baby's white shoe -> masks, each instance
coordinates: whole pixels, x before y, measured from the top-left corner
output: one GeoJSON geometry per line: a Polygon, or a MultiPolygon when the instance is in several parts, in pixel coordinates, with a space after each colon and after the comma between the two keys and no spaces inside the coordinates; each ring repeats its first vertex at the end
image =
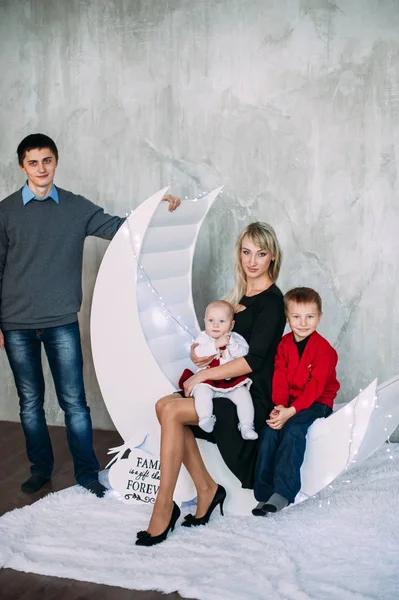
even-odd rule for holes
{"type": "Polygon", "coordinates": [[[216,419],[217,418],[213,415],[209,416],[207,416],[200,419],[199,420],[199,427],[205,431],[205,432],[210,433],[213,431],[216,419]]]}
{"type": "Polygon", "coordinates": [[[254,440],[258,438],[258,435],[254,429],[254,427],[253,423],[239,423],[238,427],[244,440],[254,440]]]}

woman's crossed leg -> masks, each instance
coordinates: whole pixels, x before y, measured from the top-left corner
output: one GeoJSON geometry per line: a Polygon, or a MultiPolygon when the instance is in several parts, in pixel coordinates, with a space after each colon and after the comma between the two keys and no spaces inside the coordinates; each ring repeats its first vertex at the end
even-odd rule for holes
{"type": "Polygon", "coordinates": [[[195,410],[193,398],[182,398],[179,394],[175,393],[160,399],[156,405],[156,413],[161,426],[161,448],[160,457],[161,471],[160,486],[147,532],[152,536],[157,536],[165,530],[169,523],[173,507],[173,495],[180,469],[183,463],[192,478],[197,491],[197,506],[196,517],[200,517],[206,513],[218,487],[208,472],[202,459],[194,436],[189,426],[198,424],[198,417],[195,410]]]}

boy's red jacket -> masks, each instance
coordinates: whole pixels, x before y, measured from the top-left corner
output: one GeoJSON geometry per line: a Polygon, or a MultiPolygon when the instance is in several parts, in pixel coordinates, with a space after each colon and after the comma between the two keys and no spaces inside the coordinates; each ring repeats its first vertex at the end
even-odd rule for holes
{"type": "Polygon", "coordinates": [[[294,406],[297,412],[308,408],[316,401],[333,407],[333,403],[340,386],[336,376],[336,367],[338,359],[338,355],[328,341],[315,331],[311,335],[306,345],[300,360],[298,350],[295,344],[294,337],[292,332],[285,335],[279,344],[275,358],[275,364],[272,385],[272,400],[275,405],[294,406]]]}

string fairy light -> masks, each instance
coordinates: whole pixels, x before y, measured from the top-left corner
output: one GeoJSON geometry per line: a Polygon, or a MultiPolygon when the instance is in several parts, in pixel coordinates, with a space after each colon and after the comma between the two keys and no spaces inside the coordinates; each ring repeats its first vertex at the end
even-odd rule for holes
{"type": "MultiPolygon", "coordinates": [[[[352,410],[353,421],[349,424],[349,436],[348,455],[345,467],[344,468],[340,475],[339,487],[335,487],[331,484],[328,485],[328,489],[332,491],[325,497],[319,499],[319,508],[323,507],[323,500],[327,500],[327,505],[331,504],[331,498],[333,494],[341,489],[342,484],[350,484],[352,483],[351,479],[342,479],[351,467],[357,463],[356,455],[358,454],[358,450],[355,450],[352,454],[352,448],[354,439],[356,422],[356,410],[362,389],[360,389],[359,394],[356,398],[352,410]]],[[[375,403],[373,409],[373,411],[377,410],[381,408],[378,402],[378,395],[374,396],[375,403]]],[[[389,447],[386,451],[389,459],[394,460],[393,453],[389,447]]],[[[388,419],[392,418],[392,414],[388,414],[383,417],[384,419],[388,419]]],[[[390,435],[387,435],[386,443],[391,444],[390,435]]],[[[387,432],[388,428],[384,426],[384,431],[387,432]]]]}
{"type": "MultiPolygon", "coordinates": [[[[195,341],[195,336],[190,332],[188,327],[181,321],[181,316],[179,315],[175,316],[167,305],[146,271],[140,260],[138,251],[137,251],[135,242],[129,219],[129,214],[126,212],[126,219],[128,227],[130,243],[135,261],[136,259],[139,280],[145,279],[147,286],[151,291],[151,293],[156,295],[159,302],[162,308],[162,311],[166,318],[172,320],[183,333],[190,336],[191,340],[195,341]]],[[[195,202],[204,197],[205,193],[201,192],[193,199],[190,201],[195,202]]],[[[184,199],[188,200],[187,195],[184,199]]],[[[132,214],[133,210],[129,213],[132,214]]]]}
{"type": "MultiPolygon", "coordinates": [[[[349,425],[348,453],[345,466],[342,472],[341,471],[341,476],[345,474],[351,466],[352,466],[356,463],[356,459],[352,458],[352,448],[353,444],[354,430],[356,422],[356,410],[359,399],[362,389],[359,389],[359,393],[354,402],[353,406],[351,407],[352,419],[349,425]]],[[[338,490],[331,483],[327,486],[329,490],[332,490],[329,495],[325,498],[319,500],[319,508],[323,507],[322,506],[322,500],[327,499],[327,505],[331,505],[331,496],[338,490]]],[[[351,479],[347,479],[341,482],[351,484],[351,479]]],[[[354,455],[358,454],[356,450],[353,454],[354,455]]],[[[346,407],[341,410],[346,410],[346,407]]]]}

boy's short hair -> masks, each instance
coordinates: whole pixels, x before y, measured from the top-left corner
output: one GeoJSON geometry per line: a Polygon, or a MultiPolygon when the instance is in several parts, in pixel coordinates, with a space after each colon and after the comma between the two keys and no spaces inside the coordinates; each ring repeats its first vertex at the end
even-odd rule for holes
{"type": "Polygon", "coordinates": [[[286,292],[284,296],[284,304],[286,313],[287,313],[288,307],[289,302],[294,302],[298,304],[306,304],[315,303],[318,309],[319,314],[323,313],[322,312],[322,301],[320,296],[317,291],[311,288],[307,287],[296,287],[286,292]]]}
{"type": "Polygon", "coordinates": [[[228,311],[230,319],[234,321],[234,309],[233,305],[229,302],[224,300],[217,300],[209,303],[206,309],[205,315],[209,308],[213,306],[214,307],[223,308],[227,310],[225,311],[228,311]]]}
{"type": "Polygon", "coordinates": [[[18,146],[17,151],[19,165],[22,166],[25,154],[31,150],[36,149],[49,148],[55,156],[58,163],[58,151],[57,147],[55,143],[51,138],[44,134],[37,133],[29,135],[22,140],[18,146]]]}

